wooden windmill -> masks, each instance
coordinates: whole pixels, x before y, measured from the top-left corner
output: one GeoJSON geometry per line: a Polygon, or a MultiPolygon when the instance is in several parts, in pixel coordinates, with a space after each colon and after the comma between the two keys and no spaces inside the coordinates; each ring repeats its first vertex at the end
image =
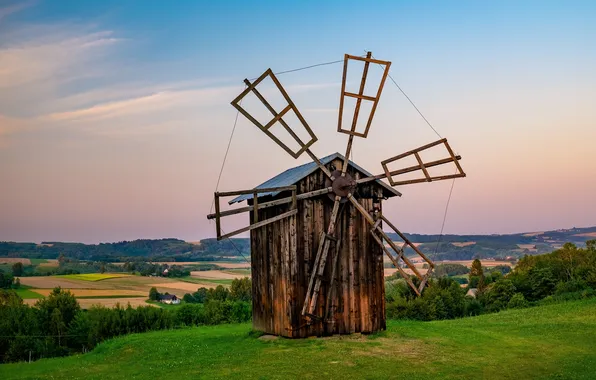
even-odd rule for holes
{"type": "Polygon", "coordinates": [[[295,159],[306,152],[314,161],[286,171],[253,189],[215,193],[215,213],[207,216],[216,221],[217,236],[219,240],[250,230],[251,244],[251,264],[253,284],[253,327],[268,333],[292,337],[360,332],[366,333],[385,329],[385,311],[383,267],[383,252],[417,295],[421,294],[434,268],[433,262],[424,254],[382,214],[382,200],[401,195],[394,186],[466,177],[459,163],[460,156],[456,156],[445,138],[382,161],[383,174],[373,175],[349,160],[354,137],[367,138],[391,63],[373,59],[370,52],[365,57],[345,55],[338,118],[338,132],[349,135],[345,155],[337,153],[320,159],[309,149],[318,139],[270,68],[253,82],[245,79],[246,89],[230,103],[241,113],[295,159]],[[262,124],[241,106],[242,99],[252,92],[273,116],[268,123],[262,124]],[[277,111],[256,87],[267,78],[271,79],[287,104],[283,109],[277,111]],[[249,211],[250,226],[226,234],[222,233],[220,218],[249,211]],[[360,61],[364,66],[358,94],[345,91],[349,62],[360,61]],[[379,86],[373,94],[365,94],[365,88],[370,64],[379,65],[384,69],[379,86]],[[273,124],[280,124],[296,141],[300,148],[292,150],[270,131],[273,124]],[[302,141],[283,118],[289,112],[296,116],[309,136],[309,141],[302,141]],[[349,130],[342,127],[345,98],[354,98],[356,102],[349,130]],[[229,204],[247,201],[248,206],[226,211],[220,211],[220,197],[236,196],[229,204]],[[356,131],[362,102],[371,102],[371,109],[363,131],[356,131]],[[405,254],[407,246],[428,264],[429,269],[423,274],[405,254]],[[455,174],[432,176],[428,169],[444,164],[454,164],[455,174]],[[425,162],[422,153],[432,148],[444,148],[444,158],[425,162]],[[391,170],[388,165],[413,156],[418,164],[391,170]],[[384,224],[401,240],[396,242],[383,229],[384,224]],[[405,179],[401,176],[408,173],[420,173],[419,178],[405,179]],[[417,287],[407,272],[408,268],[419,279],[417,287]],[[386,178],[390,186],[381,180],[386,178]]]}

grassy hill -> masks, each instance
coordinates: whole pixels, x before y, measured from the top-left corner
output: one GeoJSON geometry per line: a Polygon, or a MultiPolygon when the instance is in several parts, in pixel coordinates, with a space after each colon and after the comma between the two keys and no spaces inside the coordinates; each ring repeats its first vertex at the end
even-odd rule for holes
{"type": "Polygon", "coordinates": [[[265,340],[251,336],[249,324],[219,326],[131,335],[102,343],[91,353],[59,359],[44,359],[31,364],[24,363],[0,365],[0,379],[108,379],[165,378],[188,379],[204,378],[273,379],[302,378],[308,379],[323,378],[380,378],[435,379],[439,378],[482,379],[593,379],[596,372],[596,299],[504,312],[457,320],[429,322],[389,321],[388,331],[370,336],[350,336],[296,340],[281,339],[265,340]]]}

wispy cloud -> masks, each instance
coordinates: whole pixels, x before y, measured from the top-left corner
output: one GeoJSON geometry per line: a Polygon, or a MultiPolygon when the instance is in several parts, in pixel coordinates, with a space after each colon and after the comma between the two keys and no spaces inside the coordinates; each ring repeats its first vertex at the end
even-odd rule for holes
{"type": "Polygon", "coordinates": [[[86,122],[117,118],[125,116],[144,114],[152,114],[156,112],[170,110],[173,108],[188,106],[192,106],[197,108],[217,104],[232,97],[237,89],[234,87],[210,87],[198,89],[166,91],[153,93],[140,96],[119,101],[102,103],[85,108],[64,112],[49,114],[46,119],[53,121],[73,121],[86,122]]]}
{"type": "Polygon", "coordinates": [[[11,44],[0,45],[0,89],[6,89],[51,81],[56,85],[56,81],[67,79],[71,81],[73,77],[93,71],[93,62],[105,55],[105,49],[121,40],[114,37],[113,31],[102,31],[75,36],[66,37],[60,34],[26,41],[15,41],[11,44]],[[91,63],[91,67],[86,66],[91,63]]]}
{"type": "Polygon", "coordinates": [[[1,21],[5,18],[10,15],[18,12],[27,8],[31,7],[34,3],[33,1],[21,1],[21,2],[2,7],[0,7],[0,21],[1,21]]]}

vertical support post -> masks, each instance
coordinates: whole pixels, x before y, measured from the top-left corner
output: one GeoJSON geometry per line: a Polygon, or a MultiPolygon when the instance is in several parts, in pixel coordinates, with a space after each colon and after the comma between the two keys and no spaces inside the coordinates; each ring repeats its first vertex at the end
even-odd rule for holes
{"type": "Polygon", "coordinates": [[[259,221],[258,218],[258,195],[256,191],[253,194],[253,215],[254,213],[253,218],[254,223],[256,223],[259,221]]]}
{"type": "Polygon", "coordinates": [[[214,196],[215,201],[214,203],[215,207],[216,221],[216,230],[217,238],[220,239],[221,237],[221,222],[220,217],[221,219],[220,212],[219,197],[219,193],[215,191],[214,196]]]}

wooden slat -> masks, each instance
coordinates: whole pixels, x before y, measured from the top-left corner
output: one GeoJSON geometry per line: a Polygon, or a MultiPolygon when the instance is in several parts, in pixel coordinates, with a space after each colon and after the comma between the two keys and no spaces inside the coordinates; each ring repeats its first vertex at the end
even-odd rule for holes
{"type": "Polygon", "coordinates": [[[344,64],[342,78],[342,85],[341,89],[339,106],[338,119],[338,132],[341,132],[343,130],[342,125],[342,121],[344,101],[344,97],[347,75],[348,61],[349,57],[347,54],[344,57],[344,64]]]}
{"type": "Polygon", "coordinates": [[[392,157],[382,161],[380,164],[385,165],[389,163],[400,159],[413,154],[430,148],[443,143],[447,140],[443,138],[443,139],[438,140],[417,148],[411,150],[403,153],[399,155],[392,157]]]}
{"type": "Polygon", "coordinates": [[[424,174],[428,182],[429,181],[430,183],[431,179],[430,176],[418,152],[415,152],[414,154],[420,166],[420,167],[424,174]]]}
{"type": "Polygon", "coordinates": [[[381,217],[394,232],[408,245],[419,255],[429,264],[432,269],[434,267],[434,263],[424,254],[400,231],[386,218],[386,217],[382,216],[381,217]]]}
{"type": "Polygon", "coordinates": [[[371,126],[373,118],[377,108],[382,91],[384,87],[385,82],[388,75],[389,70],[391,63],[392,62],[386,62],[385,67],[385,69],[381,80],[379,86],[375,101],[374,101],[369,118],[364,133],[365,136],[367,136],[371,126]]]}
{"type": "Polygon", "coordinates": [[[214,195],[214,202],[216,219],[216,230],[217,238],[221,240],[221,229],[220,210],[220,206],[219,202],[220,200],[217,191],[214,195]]]}
{"type": "MultiPolygon", "coordinates": [[[[425,178],[420,178],[422,179],[418,179],[399,181],[395,181],[390,185],[395,186],[411,184],[426,182],[429,182],[429,180],[425,178]]],[[[459,174],[452,174],[454,175],[449,175],[430,177],[430,181],[434,181],[445,180],[449,179],[465,177],[465,175],[459,174]]]]}
{"type": "Polygon", "coordinates": [[[282,219],[293,215],[297,214],[297,210],[292,210],[287,212],[266,220],[259,222],[237,230],[227,234],[221,236],[217,239],[220,240],[225,239],[237,234],[251,230],[264,226],[282,219]]]}
{"type": "Polygon", "coordinates": [[[400,274],[406,281],[411,288],[419,295],[421,295],[417,288],[412,281],[410,277],[401,267],[399,263],[393,256],[391,253],[383,243],[381,239],[377,235],[376,230],[371,230],[371,234],[376,242],[381,246],[383,250],[392,262],[393,264],[400,274]]]}
{"type": "Polygon", "coordinates": [[[240,195],[251,194],[256,191],[258,193],[271,192],[294,191],[296,188],[295,184],[291,186],[287,186],[267,188],[256,188],[245,190],[241,190],[224,192],[220,192],[216,193],[221,197],[228,196],[235,196],[240,195]]]}
{"type": "MultiPolygon", "coordinates": [[[[264,129],[268,129],[267,130],[277,122],[281,120],[281,119],[286,113],[292,109],[292,105],[287,105],[279,114],[275,115],[273,119],[267,124],[264,127],[264,129]]],[[[297,142],[302,146],[305,145],[300,141],[297,142]]],[[[288,126],[287,129],[291,131],[291,130],[288,126]]]]}
{"type": "Polygon", "coordinates": [[[368,58],[363,57],[350,55],[345,55],[350,59],[372,63],[384,65],[390,64],[392,62],[379,60],[367,57],[368,58]]]}
{"type": "Polygon", "coordinates": [[[375,97],[367,96],[362,94],[358,94],[349,92],[344,92],[344,95],[350,97],[356,98],[358,99],[371,101],[375,101],[376,99],[375,97]]]}
{"type": "MultiPolygon", "coordinates": [[[[322,249],[322,252],[318,266],[313,273],[314,276],[311,276],[311,283],[314,278],[314,287],[312,287],[312,294],[310,297],[307,314],[312,315],[316,306],[321,283],[321,279],[325,266],[330,243],[330,240],[322,237],[324,241],[322,249]]],[[[336,196],[333,209],[331,215],[329,226],[327,230],[327,234],[332,235],[335,233],[336,221],[339,209],[340,197],[336,196]]],[[[311,288],[310,283],[309,284],[309,288],[311,288]]]]}

